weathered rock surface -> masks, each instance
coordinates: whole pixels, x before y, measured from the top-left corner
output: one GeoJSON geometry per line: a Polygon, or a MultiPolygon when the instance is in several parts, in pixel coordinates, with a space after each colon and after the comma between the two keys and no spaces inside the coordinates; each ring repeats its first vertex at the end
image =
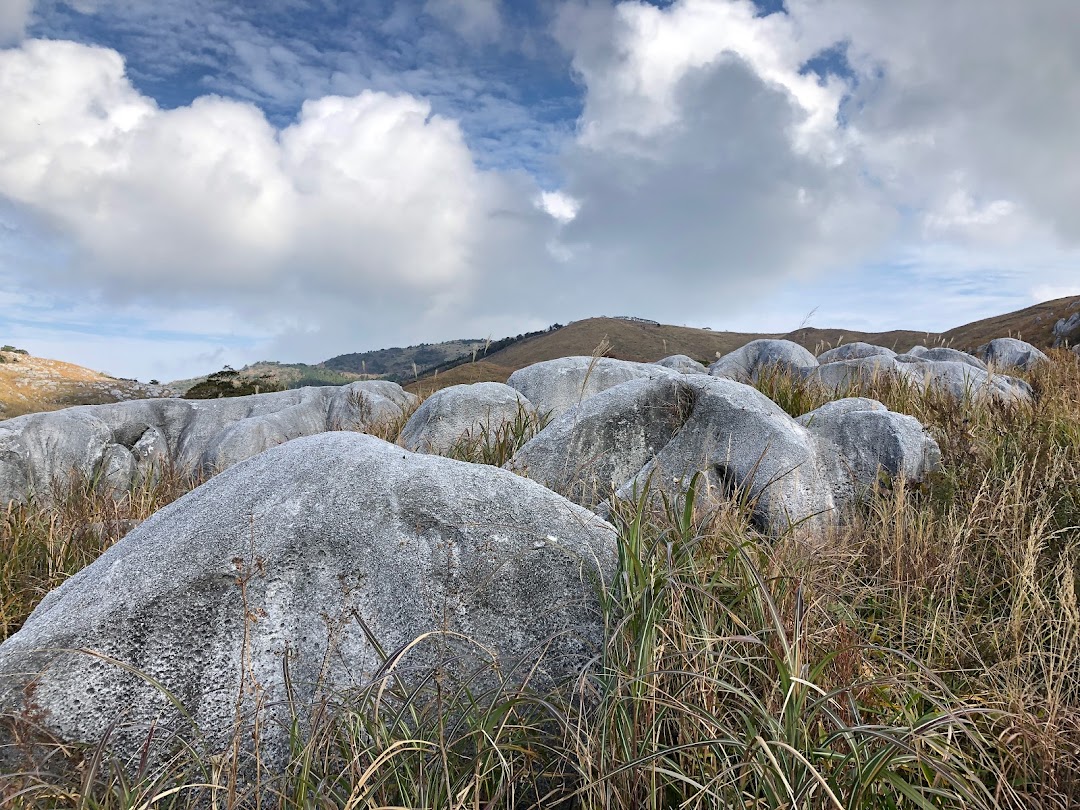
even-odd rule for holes
{"type": "Polygon", "coordinates": [[[987,370],[984,362],[975,356],[959,350],[946,347],[935,347],[924,351],[919,356],[922,360],[937,362],[953,362],[964,363],[983,370],[987,370]]]}
{"type": "Polygon", "coordinates": [[[805,348],[791,341],[780,339],[757,339],[722,357],[708,367],[710,375],[743,381],[756,380],[762,369],[773,367],[802,374],[818,365],[818,359],[805,348]]]}
{"type": "Polygon", "coordinates": [[[307,388],[242,397],[211,400],[160,399],[75,407],[53,412],[33,414],[6,420],[0,426],[0,505],[26,498],[33,492],[47,498],[55,484],[61,484],[75,475],[107,480],[121,489],[140,477],[173,463],[178,469],[217,472],[273,446],[298,437],[345,427],[363,429],[400,413],[402,404],[416,399],[391,382],[357,382],[347,386],[307,388]]]}
{"type": "Polygon", "coordinates": [[[631,479],[668,444],[687,418],[693,394],[678,377],[632,380],[601,392],[562,414],[520,449],[506,466],[513,471],[533,479],[583,505],[593,506],[610,496],[613,491],[631,479]]]}
{"type": "Polygon", "coordinates": [[[874,345],[863,342],[852,342],[854,343],[843,344],[832,349],[825,351],[818,355],[817,360],[821,365],[840,361],[855,360],[872,357],[881,356],[896,357],[896,352],[888,348],[874,345]]]}
{"type": "Polygon", "coordinates": [[[694,473],[702,471],[713,495],[724,498],[737,492],[755,503],[755,515],[761,527],[777,534],[798,523],[808,528],[825,526],[833,522],[831,492],[817,467],[814,444],[809,433],[760,392],[737,381],[692,374],[677,379],[632,381],[605,391],[560,416],[517,453],[508,466],[540,480],[587,505],[595,505],[616,488],[616,497],[631,498],[647,486],[673,495],[687,486],[694,473]]]}
{"type": "MultiPolygon", "coordinates": [[[[175,708],[147,681],[109,659],[154,678],[180,700],[204,733],[209,755],[221,751],[233,723],[239,694],[245,717],[262,705],[261,752],[266,767],[279,766],[287,752],[286,688],[281,669],[286,653],[296,709],[303,718],[319,695],[367,685],[379,677],[383,660],[368,634],[389,654],[425,634],[431,634],[403,657],[395,672],[410,683],[416,673],[440,664],[451,681],[487,662],[485,650],[493,651],[510,682],[519,682],[544,649],[534,680],[542,682],[575,674],[603,637],[597,582],[611,578],[616,558],[614,530],[599,518],[537,484],[500,469],[412,453],[367,435],[338,431],[288,442],[234,467],[152,516],[97,560],[45,597],[21,630],[0,646],[0,714],[32,709],[35,720],[62,740],[95,742],[115,719],[126,725],[111,737],[121,754],[137,757],[148,728],[183,725],[175,708]]],[[[15,752],[0,746],[0,772],[15,752]]],[[[491,681],[490,674],[472,683],[476,689],[491,681]]]]}
{"type": "Polygon", "coordinates": [[[890,355],[881,354],[824,363],[809,372],[808,379],[816,382],[829,392],[842,392],[855,385],[868,385],[884,375],[896,375],[900,373],[896,359],[890,355]]]}
{"type": "Polygon", "coordinates": [[[1077,337],[1080,336],[1080,311],[1074,313],[1067,318],[1062,318],[1057,321],[1052,331],[1054,338],[1053,346],[1056,348],[1069,344],[1080,344],[1077,337]]]}
{"type": "Polygon", "coordinates": [[[685,355],[673,355],[656,361],[656,365],[671,369],[686,374],[707,374],[708,370],[703,364],[685,355]]]}
{"type": "Polygon", "coordinates": [[[970,363],[927,359],[932,353],[940,350],[934,349],[919,355],[899,355],[895,357],[883,355],[826,363],[808,372],[808,379],[816,382],[830,392],[843,393],[854,386],[868,385],[886,375],[894,375],[924,389],[935,388],[957,398],[981,399],[987,397],[1010,403],[1029,401],[1033,393],[1026,382],[1009,376],[991,373],[970,363]]]}
{"type": "Polygon", "coordinates": [[[976,352],[990,368],[1001,370],[1015,369],[1031,370],[1043,363],[1049,362],[1049,358],[1039,349],[1027,342],[1013,338],[997,338],[979,347],[976,352]]]}
{"type": "Polygon", "coordinates": [[[466,434],[475,436],[487,431],[493,433],[509,423],[513,423],[522,413],[529,414],[534,410],[531,404],[520,392],[504,384],[492,382],[482,382],[471,384],[450,386],[434,393],[424,401],[402,429],[400,443],[408,449],[421,452],[444,454],[466,434]]]}
{"type": "Polygon", "coordinates": [[[1029,401],[1032,395],[1031,388],[1024,381],[1003,375],[991,374],[984,370],[966,363],[943,361],[916,361],[899,365],[898,369],[907,380],[925,389],[934,388],[958,399],[968,398],[974,400],[989,397],[1005,403],[1017,403],[1029,401]]]}
{"type": "Polygon", "coordinates": [[[751,502],[758,526],[776,535],[793,527],[815,533],[836,523],[831,493],[819,469],[815,446],[808,432],[772,401],[752,387],[733,380],[711,377],[687,377],[679,396],[691,400],[678,406],[686,419],[671,441],[630,480],[618,490],[618,497],[631,497],[649,482],[651,487],[672,491],[686,486],[695,472],[702,471],[710,489],[723,496],[737,495],[751,502]]]}
{"type": "Polygon", "coordinates": [[[869,493],[882,472],[892,479],[901,476],[909,481],[920,482],[930,473],[940,468],[941,454],[936,442],[915,418],[890,411],[877,401],[864,398],[848,398],[830,402],[796,420],[817,439],[823,470],[832,490],[834,502],[842,509],[851,505],[869,493]]]}
{"type": "Polygon", "coordinates": [[[652,363],[639,363],[601,357],[575,356],[537,363],[516,371],[507,379],[507,384],[524,395],[540,414],[547,414],[554,418],[600,392],[633,379],[653,379],[675,375],[680,373],[652,363]]]}

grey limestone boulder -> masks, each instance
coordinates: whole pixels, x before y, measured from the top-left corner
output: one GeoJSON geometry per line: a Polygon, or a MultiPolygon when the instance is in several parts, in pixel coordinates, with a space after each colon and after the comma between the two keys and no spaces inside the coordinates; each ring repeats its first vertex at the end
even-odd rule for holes
{"type": "Polygon", "coordinates": [[[482,382],[472,384],[451,386],[437,391],[425,400],[404,426],[399,443],[411,450],[445,455],[464,435],[478,435],[486,431],[494,433],[508,423],[512,424],[522,413],[529,414],[533,411],[532,405],[521,393],[507,385],[493,382],[482,382]]]}
{"type": "Polygon", "coordinates": [[[887,348],[862,342],[853,342],[838,346],[823,352],[817,357],[819,364],[825,364],[840,361],[855,360],[872,357],[881,356],[896,357],[896,352],[887,348]]]}
{"type": "Polygon", "coordinates": [[[343,387],[321,387],[211,400],[139,400],[95,406],[83,406],[7,419],[0,430],[0,506],[35,494],[47,498],[55,486],[80,476],[115,483],[118,487],[171,465],[182,471],[215,472],[293,438],[345,427],[362,430],[400,413],[416,399],[395,384],[362,382],[343,387]]]}
{"type": "Polygon", "coordinates": [[[248,458],[292,439],[325,431],[329,406],[335,391],[327,386],[281,392],[222,400],[193,401],[193,418],[183,436],[177,462],[183,467],[195,466],[204,474],[214,474],[248,458]]]}
{"type": "Polygon", "coordinates": [[[1080,311],[1072,313],[1068,318],[1062,318],[1058,320],[1053,328],[1054,341],[1053,345],[1055,348],[1063,346],[1067,344],[1079,344],[1078,337],[1080,334],[1080,311]]]}
{"type": "Polygon", "coordinates": [[[703,472],[706,485],[701,491],[718,499],[740,494],[752,503],[757,524],[771,533],[780,533],[795,525],[818,530],[833,523],[831,491],[818,469],[814,443],[808,432],[759,391],[736,381],[700,375],[672,379],[631,381],[604,391],[559,417],[519,451],[507,466],[565,492],[582,503],[606,509],[599,501],[615,490],[615,498],[633,498],[647,487],[673,495],[685,489],[696,472],[703,472]]]}
{"type": "Polygon", "coordinates": [[[419,404],[419,398],[395,383],[383,380],[372,380],[351,383],[337,390],[330,401],[326,419],[326,430],[353,430],[365,432],[382,423],[398,419],[419,404]]]}
{"type": "MultiPolygon", "coordinates": [[[[450,689],[476,669],[475,691],[495,685],[494,662],[509,684],[520,684],[535,665],[532,683],[543,684],[577,675],[602,639],[600,590],[613,574],[617,554],[613,527],[540,485],[500,469],[409,452],[371,436],[335,431],[288,442],[231,468],[149,518],[93,563],[46,596],[20,631],[0,646],[0,713],[32,712],[36,722],[63,741],[97,742],[116,721],[112,742],[123,756],[137,757],[151,726],[164,738],[172,727],[191,737],[179,712],[148,679],[154,679],[178,699],[202,732],[203,757],[224,752],[240,702],[245,739],[258,712],[263,765],[278,768],[288,755],[289,698],[302,722],[320,698],[375,684],[384,676],[384,657],[418,640],[396,665],[395,674],[411,685],[439,665],[450,689]],[[282,674],[287,656],[291,697],[282,674]]],[[[0,745],[0,771],[15,764],[16,751],[0,745]]]]}
{"type": "Polygon", "coordinates": [[[1030,371],[1043,363],[1049,362],[1049,358],[1040,350],[1029,343],[1013,338],[997,338],[979,347],[977,353],[989,367],[998,370],[1018,369],[1030,371]]]}
{"type": "Polygon", "coordinates": [[[855,385],[866,385],[886,375],[899,375],[897,360],[893,356],[881,354],[843,360],[837,360],[825,363],[811,370],[808,375],[808,379],[815,382],[828,391],[835,392],[843,392],[855,385]]]}
{"type": "Polygon", "coordinates": [[[959,350],[946,347],[936,347],[924,351],[919,356],[923,361],[944,362],[953,362],[964,363],[986,371],[986,364],[978,358],[965,352],[959,350]]]}
{"type": "Polygon", "coordinates": [[[750,386],[729,379],[689,377],[680,396],[690,398],[689,404],[680,404],[680,411],[688,415],[673,439],[630,480],[618,490],[618,497],[632,497],[646,485],[672,492],[686,487],[695,472],[703,472],[709,489],[719,496],[745,498],[752,506],[756,523],[764,530],[777,535],[794,528],[819,540],[822,532],[835,524],[836,516],[830,490],[818,466],[815,444],[807,431],[772,401],[750,386]]]}
{"type": "Polygon", "coordinates": [[[507,381],[507,385],[523,394],[539,413],[556,417],[588,398],[617,385],[635,379],[651,379],[675,375],[680,373],[652,363],[639,363],[602,357],[574,356],[534,364],[514,372],[507,381]]]}
{"type": "Polygon", "coordinates": [[[879,401],[863,398],[848,398],[827,403],[814,411],[799,417],[797,421],[808,429],[818,443],[822,467],[831,487],[834,501],[839,509],[850,506],[870,493],[882,472],[891,479],[902,477],[909,481],[920,482],[930,473],[941,468],[941,454],[938,445],[921,424],[913,417],[889,411],[879,401]]]}
{"type": "Polygon", "coordinates": [[[562,414],[520,449],[506,466],[583,505],[594,506],[610,496],[612,492],[631,479],[668,444],[687,418],[693,394],[682,379],[666,378],[632,380],[601,392],[562,414]]]}
{"type": "Polygon", "coordinates": [[[958,399],[979,400],[988,397],[1004,403],[1015,404],[1030,401],[1032,394],[1030,387],[1024,381],[1003,375],[993,374],[966,363],[945,361],[917,361],[899,365],[898,369],[906,380],[925,389],[935,389],[958,399]]]}
{"type": "Polygon", "coordinates": [[[818,365],[818,359],[805,348],[791,341],[780,339],[757,339],[722,357],[708,367],[710,375],[744,381],[756,380],[763,369],[773,367],[802,374],[818,365]]]}
{"type": "Polygon", "coordinates": [[[671,369],[686,374],[707,374],[708,370],[704,365],[686,355],[673,355],[656,361],[656,365],[671,369]]]}
{"type": "Polygon", "coordinates": [[[137,461],[132,451],[123,445],[113,444],[107,447],[99,463],[95,478],[97,486],[105,491],[119,495],[129,490],[136,481],[139,473],[137,461]]]}
{"type": "Polygon", "coordinates": [[[54,412],[26,415],[5,421],[0,429],[5,436],[0,441],[0,453],[4,460],[0,463],[17,468],[0,474],[0,483],[12,488],[0,492],[0,506],[12,500],[24,500],[31,490],[45,491],[66,483],[74,472],[93,478],[108,450],[114,443],[112,430],[93,414],[93,407],[83,406],[54,412]]]}

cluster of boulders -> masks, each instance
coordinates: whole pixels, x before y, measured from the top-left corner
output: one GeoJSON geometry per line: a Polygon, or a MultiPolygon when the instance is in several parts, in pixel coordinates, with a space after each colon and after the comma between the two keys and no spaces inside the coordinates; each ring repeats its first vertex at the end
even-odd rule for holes
{"type": "Polygon", "coordinates": [[[17,417],[0,422],[0,505],[35,494],[44,499],[74,476],[94,480],[119,492],[170,467],[204,476],[216,473],[270,448],[296,438],[339,429],[365,430],[400,415],[418,399],[393,382],[363,381],[340,387],[315,387],[241,397],[206,400],[160,399],[71,408],[17,417]]]}
{"type": "Polygon", "coordinates": [[[815,381],[831,391],[842,391],[886,374],[923,389],[936,388],[954,397],[974,399],[990,398],[1009,403],[1030,401],[1031,391],[1026,382],[1002,372],[1015,369],[1030,370],[1047,359],[1046,355],[1034,346],[1014,338],[998,338],[978,348],[977,356],[951,348],[916,346],[901,354],[887,348],[859,342],[844,344],[815,356],[803,347],[790,341],[773,339],[756,340],[718,360],[708,368],[709,374],[748,381],[756,380],[761,373],[779,371],[815,381]]]}
{"type": "MultiPolygon", "coordinates": [[[[406,422],[397,446],[357,431],[401,414],[416,401],[394,383],[367,382],[212,401],[141,401],[23,417],[0,424],[0,500],[21,499],[72,473],[95,474],[121,489],[166,463],[221,473],[148,520],[41,602],[22,630],[0,646],[0,712],[27,716],[63,740],[95,741],[109,731],[118,750],[135,756],[151,727],[187,722],[163,689],[183,705],[210,750],[221,750],[238,721],[262,708],[260,753],[265,763],[280,763],[288,751],[290,712],[312,706],[325,696],[440,666],[445,676],[472,679],[470,688],[558,680],[577,673],[602,640],[601,595],[614,574],[618,554],[615,529],[606,521],[617,501],[659,491],[675,498],[698,474],[700,498],[743,502],[760,530],[823,542],[848,510],[886,478],[922,479],[941,464],[938,445],[918,421],[866,398],[842,398],[794,419],[746,381],[778,366],[833,388],[867,375],[887,374],[966,395],[1018,401],[1031,395],[1024,385],[998,371],[1045,361],[1040,351],[1018,341],[991,341],[976,357],[949,349],[917,347],[904,354],[853,342],[816,356],[790,342],[756,340],[707,368],[682,355],[647,364],[592,357],[565,357],[518,370],[504,383],[453,386],[429,397],[406,422]],[[463,436],[489,433],[537,411],[551,420],[500,469],[443,458],[463,436]]],[[[0,747],[0,770],[12,763],[15,749],[0,747]]]]}

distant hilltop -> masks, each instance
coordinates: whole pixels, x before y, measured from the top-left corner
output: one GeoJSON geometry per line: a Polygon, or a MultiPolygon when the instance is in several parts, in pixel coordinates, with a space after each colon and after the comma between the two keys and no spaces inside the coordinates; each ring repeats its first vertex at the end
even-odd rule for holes
{"type": "Polygon", "coordinates": [[[179,395],[175,389],[158,384],[146,384],[133,380],[117,378],[73,364],[56,360],[33,357],[26,350],[10,345],[2,345],[0,349],[0,420],[28,413],[55,410],[75,405],[92,404],[104,404],[134,399],[169,397],[179,395]]]}

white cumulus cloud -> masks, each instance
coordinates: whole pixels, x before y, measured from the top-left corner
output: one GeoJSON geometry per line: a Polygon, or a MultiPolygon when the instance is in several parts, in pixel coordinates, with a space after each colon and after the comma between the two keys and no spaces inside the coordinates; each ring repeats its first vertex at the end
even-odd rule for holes
{"type": "Polygon", "coordinates": [[[366,92],[354,97],[329,97],[306,102],[294,124],[277,131],[254,105],[210,96],[176,109],[164,110],[132,88],[117,52],[65,42],[30,41],[0,56],[0,194],[34,209],[72,239],[80,256],[80,272],[100,283],[130,292],[170,290],[206,293],[273,288],[287,278],[314,289],[356,294],[374,289],[432,290],[468,279],[469,249],[484,207],[483,182],[455,122],[433,115],[428,104],[411,96],[366,92]]]}

